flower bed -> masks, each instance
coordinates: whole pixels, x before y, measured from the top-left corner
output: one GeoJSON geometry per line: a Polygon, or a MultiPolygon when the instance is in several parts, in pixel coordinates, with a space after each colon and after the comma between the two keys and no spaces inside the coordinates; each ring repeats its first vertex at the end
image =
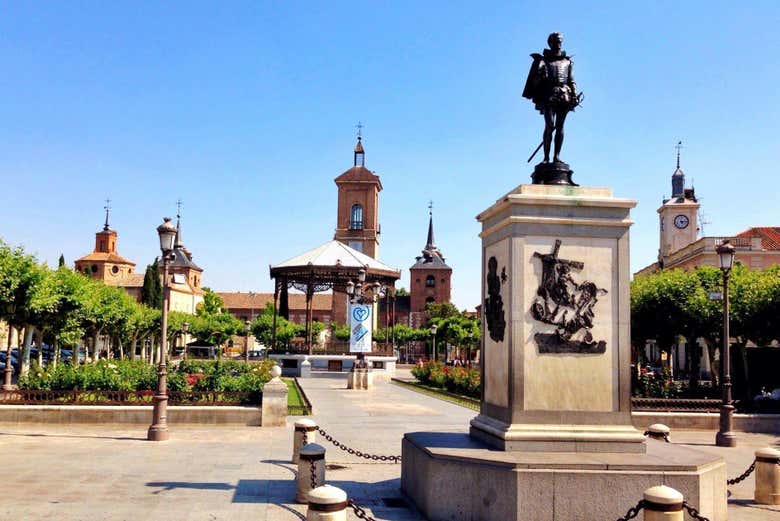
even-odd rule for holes
{"type": "MultiPolygon", "coordinates": [[[[51,391],[50,396],[60,395],[63,402],[68,403],[80,402],[101,403],[145,401],[157,385],[156,367],[141,361],[121,360],[101,360],[94,364],[72,365],[67,363],[58,365],[56,369],[33,367],[28,375],[19,379],[19,389],[32,398],[35,394],[24,391],[51,391]],[[76,391],[68,395],[62,391],[76,391]],[[96,397],[87,401],[90,396],[96,397]]],[[[168,389],[174,401],[201,405],[238,403],[245,404],[260,404],[263,386],[269,379],[273,360],[254,364],[232,361],[183,361],[176,366],[169,366],[167,380],[168,389]]]]}
{"type": "Polygon", "coordinates": [[[429,361],[414,367],[411,371],[412,375],[422,384],[446,390],[452,393],[458,394],[475,398],[479,398],[481,385],[479,370],[472,368],[447,366],[438,361],[429,361]]]}

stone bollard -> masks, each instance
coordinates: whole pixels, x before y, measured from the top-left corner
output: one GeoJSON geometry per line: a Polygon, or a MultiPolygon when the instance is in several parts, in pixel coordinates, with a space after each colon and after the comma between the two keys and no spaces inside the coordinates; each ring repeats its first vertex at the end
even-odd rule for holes
{"type": "Polygon", "coordinates": [[[772,448],[767,447],[756,451],[755,454],[756,459],[755,476],[755,490],[754,497],[756,502],[760,504],[765,504],[776,505],[780,504],[780,451],[772,448]]]}
{"type": "Polygon", "coordinates": [[[325,448],[319,444],[313,443],[305,444],[300,450],[299,455],[297,481],[296,501],[300,503],[306,503],[308,500],[308,493],[313,489],[325,483],[325,448]],[[314,467],[314,487],[312,487],[312,467],[314,467]]]}
{"type": "Polygon", "coordinates": [[[314,443],[318,426],[313,420],[306,418],[295,421],[293,445],[292,463],[297,464],[299,460],[299,452],[301,447],[309,443],[314,443]]]}
{"type": "Polygon", "coordinates": [[[649,437],[653,439],[670,442],[670,428],[665,425],[660,423],[656,423],[649,426],[644,434],[649,437]]]}
{"type": "Polygon", "coordinates": [[[311,378],[311,369],[312,363],[308,360],[308,356],[304,356],[304,358],[300,365],[300,378],[311,378]]]}
{"type": "Polygon", "coordinates": [[[649,488],[644,491],[644,498],[645,502],[644,511],[644,521],[684,521],[683,503],[684,499],[682,494],[678,491],[670,487],[664,485],[660,485],[649,488]]]}
{"type": "Polygon", "coordinates": [[[261,426],[286,426],[288,389],[286,384],[279,378],[283,372],[278,365],[274,365],[271,370],[272,379],[265,384],[263,388],[261,410],[261,426]]]}
{"type": "Polygon", "coordinates": [[[328,485],[322,485],[310,491],[308,497],[308,508],[306,516],[307,521],[347,521],[347,494],[339,488],[328,485]]]}

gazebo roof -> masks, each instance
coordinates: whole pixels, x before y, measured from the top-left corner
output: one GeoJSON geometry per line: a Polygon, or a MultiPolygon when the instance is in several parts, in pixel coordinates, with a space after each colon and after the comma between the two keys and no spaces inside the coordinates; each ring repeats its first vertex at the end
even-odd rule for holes
{"type": "Polygon", "coordinates": [[[296,278],[312,274],[321,275],[328,274],[330,278],[337,279],[343,277],[345,283],[349,277],[354,277],[360,269],[365,269],[369,278],[385,278],[396,280],[400,277],[400,271],[385,264],[336,240],[332,240],[274,266],[270,266],[270,274],[272,278],[281,275],[296,278]]]}

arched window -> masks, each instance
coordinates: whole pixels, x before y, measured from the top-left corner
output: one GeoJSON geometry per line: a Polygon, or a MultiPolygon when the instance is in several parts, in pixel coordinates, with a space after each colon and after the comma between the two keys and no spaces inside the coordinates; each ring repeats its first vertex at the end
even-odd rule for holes
{"type": "Polygon", "coordinates": [[[359,204],[354,204],[351,209],[350,226],[350,230],[363,230],[363,207],[359,204]]]}
{"type": "Polygon", "coordinates": [[[435,302],[435,298],[431,296],[430,296],[426,298],[426,304],[436,303],[435,302]]]}
{"type": "Polygon", "coordinates": [[[428,275],[426,279],[426,287],[435,287],[436,282],[435,281],[435,277],[432,275],[428,275]]]}

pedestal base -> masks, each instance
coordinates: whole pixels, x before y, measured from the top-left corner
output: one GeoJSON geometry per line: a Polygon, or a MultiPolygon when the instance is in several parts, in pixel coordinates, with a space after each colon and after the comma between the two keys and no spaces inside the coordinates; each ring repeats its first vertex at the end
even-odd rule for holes
{"type": "Polygon", "coordinates": [[[541,162],[535,166],[532,176],[532,184],[556,185],[579,186],[571,180],[573,172],[567,163],[558,161],[552,162],[541,162]]]}
{"type": "Polygon", "coordinates": [[[648,439],[646,454],[513,452],[496,451],[462,433],[406,433],[402,446],[402,489],[415,503],[418,509],[431,521],[553,520],[568,521],[575,519],[590,520],[615,519],[621,516],[643,496],[643,491],[651,486],[664,484],[680,491],[687,501],[712,521],[725,520],[727,515],[726,480],[726,467],[723,459],[689,448],[648,439]]]}
{"type": "Polygon", "coordinates": [[[625,453],[644,453],[646,449],[644,435],[631,425],[589,425],[585,424],[569,425],[547,424],[505,424],[484,415],[479,415],[471,421],[470,436],[500,450],[509,451],[548,452],[602,452],[625,453]]]}

